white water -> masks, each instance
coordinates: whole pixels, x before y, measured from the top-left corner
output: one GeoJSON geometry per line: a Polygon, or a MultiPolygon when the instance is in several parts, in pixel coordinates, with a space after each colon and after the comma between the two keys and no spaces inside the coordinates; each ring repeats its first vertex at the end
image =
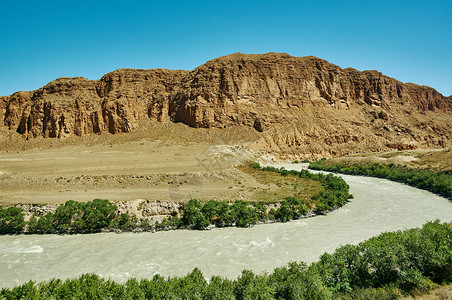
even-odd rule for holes
{"type": "MultiPolygon", "coordinates": [[[[52,278],[72,278],[84,273],[92,272],[120,281],[126,280],[131,277],[150,277],[157,273],[166,276],[185,275],[195,267],[199,267],[207,278],[213,275],[222,275],[235,279],[243,269],[250,269],[258,273],[265,271],[270,272],[276,267],[282,266],[291,261],[313,262],[325,251],[331,252],[341,244],[356,243],[382,232],[417,227],[430,220],[438,219],[445,221],[452,221],[452,202],[428,192],[390,181],[381,179],[342,175],[350,186],[355,199],[342,208],[327,215],[285,223],[265,224],[246,229],[231,228],[202,231],[179,230],[166,232],[134,234],[130,233],[119,234],[65,235],[0,236],[0,287],[11,287],[33,279],[38,282],[52,278]]],[[[277,165],[289,169],[300,165],[277,165]]]]}

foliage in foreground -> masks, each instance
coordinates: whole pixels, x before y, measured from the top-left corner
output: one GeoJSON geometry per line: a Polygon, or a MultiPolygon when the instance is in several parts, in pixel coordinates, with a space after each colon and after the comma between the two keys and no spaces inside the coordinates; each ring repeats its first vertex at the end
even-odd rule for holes
{"type": "Polygon", "coordinates": [[[294,176],[322,182],[323,191],[309,199],[302,200],[295,197],[286,197],[280,201],[280,206],[276,209],[271,209],[263,202],[256,202],[252,204],[243,200],[236,200],[233,204],[223,201],[211,200],[204,203],[196,199],[191,199],[184,207],[182,211],[182,217],[172,216],[154,224],[145,218],[140,219],[124,214],[116,214],[117,207],[107,200],[97,199],[85,202],[68,201],[64,204],[59,206],[54,213],[48,213],[40,217],[32,216],[28,222],[24,222],[24,215],[21,208],[13,207],[6,209],[0,208],[0,234],[8,234],[25,232],[29,234],[36,233],[40,234],[59,233],[90,233],[99,232],[103,230],[140,231],[163,230],[181,228],[204,229],[211,225],[222,227],[227,226],[248,227],[259,222],[277,221],[284,222],[300,218],[309,214],[311,209],[318,214],[322,214],[343,205],[353,196],[349,194],[349,187],[342,178],[333,175],[313,174],[306,170],[292,171],[270,167],[262,167],[256,163],[251,166],[270,172],[275,172],[283,176],[294,176]]]}
{"type": "Polygon", "coordinates": [[[369,176],[389,179],[395,181],[403,183],[419,188],[424,189],[443,196],[452,199],[452,175],[442,172],[436,172],[428,170],[415,169],[398,166],[393,164],[385,165],[377,163],[371,164],[354,164],[347,166],[339,163],[335,164],[331,164],[324,159],[319,161],[310,163],[309,167],[310,169],[327,171],[354,175],[369,176]]]}
{"type": "Polygon", "coordinates": [[[1,289],[0,299],[178,299],[397,299],[406,294],[414,295],[424,293],[439,285],[452,282],[452,223],[428,222],[423,227],[403,231],[384,233],[359,244],[341,246],[332,254],[324,253],[318,262],[308,265],[302,262],[291,262],[287,266],[275,269],[272,273],[258,275],[245,269],[235,281],[214,275],[208,282],[200,270],[196,268],[186,276],[165,278],[157,274],[152,279],[130,279],[124,283],[118,283],[108,279],[104,279],[94,274],[84,274],[78,278],[65,280],[55,279],[37,284],[32,281],[11,289],[1,289]]]}

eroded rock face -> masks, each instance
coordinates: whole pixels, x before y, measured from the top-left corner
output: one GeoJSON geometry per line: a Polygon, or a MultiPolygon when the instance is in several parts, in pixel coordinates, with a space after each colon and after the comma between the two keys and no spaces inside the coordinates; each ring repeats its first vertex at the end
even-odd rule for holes
{"type": "Polygon", "coordinates": [[[169,99],[182,78],[188,72],[182,71],[160,70],[143,70],[121,69],[104,75],[100,80],[90,80],[81,77],[71,78],[60,78],[33,92],[19,92],[7,97],[2,97],[2,115],[5,125],[11,130],[16,130],[30,138],[39,136],[60,138],[73,134],[80,136],[91,133],[111,132],[109,133],[128,132],[137,126],[139,120],[146,116],[153,120],[164,121],[168,113],[168,107],[169,99]]]}
{"type": "Polygon", "coordinates": [[[341,69],[323,60],[312,57],[298,58],[283,54],[270,53],[265,55],[253,55],[235,54],[210,61],[191,72],[184,80],[178,93],[174,98],[171,104],[172,121],[180,121],[195,127],[227,127],[237,123],[252,126],[258,116],[269,123],[282,122],[285,118],[284,110],[300,110],[308,105],[319,106],[331,106],[338,109],[348,109],[349,103],[346,94],[350,86],[342,87],[339,76],[341,69]]]}
{"type": "Polygon", "coordinates": [[[448,146],[452,138],[452,96],[446,98],[430,87],[402,83],[375,71],[361,72],[351,68],[344,69],[316,57],[295,57],[285,54],[270,53],[259,55],[249,55],[238,53],[212,60],[190,72],[186,71],[121,69],[107,74],[99,80],[90,80],[80,77],[58,79],[35,91],[27,92],[18,92],[10,96],[0,97],[0,118],[6,128],[19,132],[28,138],[40,136],[62,138],[69,135],[79,135],[107,132],[111,133],[128,132],[137,127],[140,120],[146,117],[156,122],[182,122],[193,127],[215,127],[248,126],[255,129],[262,137],[251,146],[277,154],[314,153],[320,156],[338,155],[352,152],[363,145],[373,151],[383,150],[388,148],[448,146]]]}
{"type": "Polygon", "coordinates": [[[188,72],[157,69],[158,70],[142,70],[122,69],[107,74],[99,81],[98,88],[98,93],[102,100],[102,117],[107,125],[104,129],[111,133],[128,132],[137,126],[139,120],[146,116],[153,120],[161,122],[165,121],[168,115],[168,108],[170,99],[178,87],[181,80],[188,72]]]}
{"type": "Polygon", "coordinates": [[[118,206],[117,213],[118,215],[124,213],[139,219],[144,218],[155,216],[180,216],[182,209],[181,204],[169,201],[152,201],[141,199],[136,200],[128,201],[121,201],[114,203],[118,206]]]}
{"type": "Polygon", "coordinates": [[[350,68],[344,70],[324,60],[314,57],[295,57],[285,54],[246,55],[238,53],[210,61],[191,72],[183,81],[180,89],[171,103],[171,116],[173,121],[180,121],[194,127],[226,127],[238,124],[253,126],[257,116],[264,119],[268,123],[280,123],[293,120],[294,116],[287,116],[287,113],[299,114],[308,108],[317,107],[329,107],[340,110],[348,110],[352,105],[360,104],[389,109],[396,105],[405,104],[419,111],[434,110],[438,109],[451,112],[452,108],[442,95],[432,88],[410,84],[404,84],[375,71],[360,72],[350,68]]]}

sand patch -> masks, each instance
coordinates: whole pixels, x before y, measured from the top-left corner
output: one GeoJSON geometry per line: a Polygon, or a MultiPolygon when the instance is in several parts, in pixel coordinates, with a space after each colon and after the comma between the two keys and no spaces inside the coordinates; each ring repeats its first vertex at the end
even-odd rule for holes
{"type": "Polygon", "coordinates": [[[250,188],[260,188],[260,184],[247,174],[237,170],[233,166],[255,158],[256,154],[245,147],[233,145],[213,145],[205,143],[192,143],[172,144],[142,139],[143,140],[114,144],[100,144],[89,146],[68,146],[38,150],[34,149],[17,152],[3,152],[0,160],[1,174],[8,173],[7,177],[3,176],[0,182],[0,204],[7,205],[19,203],[58,204],[69,200],[88,201],[98,198],[114,201],[129,201],[135,199],[145,199],[151,201],[163,201],[184,202],[195,197],[202,200],[221,199],[232,201],[239,199],[248,199],[253,192],[250,188]]]}

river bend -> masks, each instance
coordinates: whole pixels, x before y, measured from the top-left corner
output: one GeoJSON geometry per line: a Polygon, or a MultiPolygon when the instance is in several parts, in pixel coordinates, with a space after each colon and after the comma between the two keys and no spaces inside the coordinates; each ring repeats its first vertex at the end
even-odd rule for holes
{"type": "MultiPolygon", "coordinates": [[[[383,232],[417,227],[430,220],[438,219],[445,221],[452,221],[452,203],[446,199],[435,195],[429,192],[386,180],[376,178],[341,175],[350,186],[350,192],[354,195],[354,199],[343,207],[327,215],[284,223],[259,225],[249,229],[232,228],[216,229],[205,231],[178,230],[165,232],[136,234],[130,233],[117,234],[113,233],[80,235],[36,235],[0,236],[0,287],[12,287],[32,279],[38,282],[52,278],[72,278],[84,273],[94,273],[120,281],[133,277],[150,277],[158,273],[165,276],[179,276],[187,274],[195,267],[199,267],[207,278],[217,274],[235,279],[243,269],[249,269],[258,273],[266,271],[270,272],[276,267],[282,266],[291,261],[313,262],[325,251],[331,252],[340,245],[350,243],[355,244],[383,232]]],[[[275,166],[300,169],[300,165],[290,164],[286,165],[280,164],[275,166]]]]}

